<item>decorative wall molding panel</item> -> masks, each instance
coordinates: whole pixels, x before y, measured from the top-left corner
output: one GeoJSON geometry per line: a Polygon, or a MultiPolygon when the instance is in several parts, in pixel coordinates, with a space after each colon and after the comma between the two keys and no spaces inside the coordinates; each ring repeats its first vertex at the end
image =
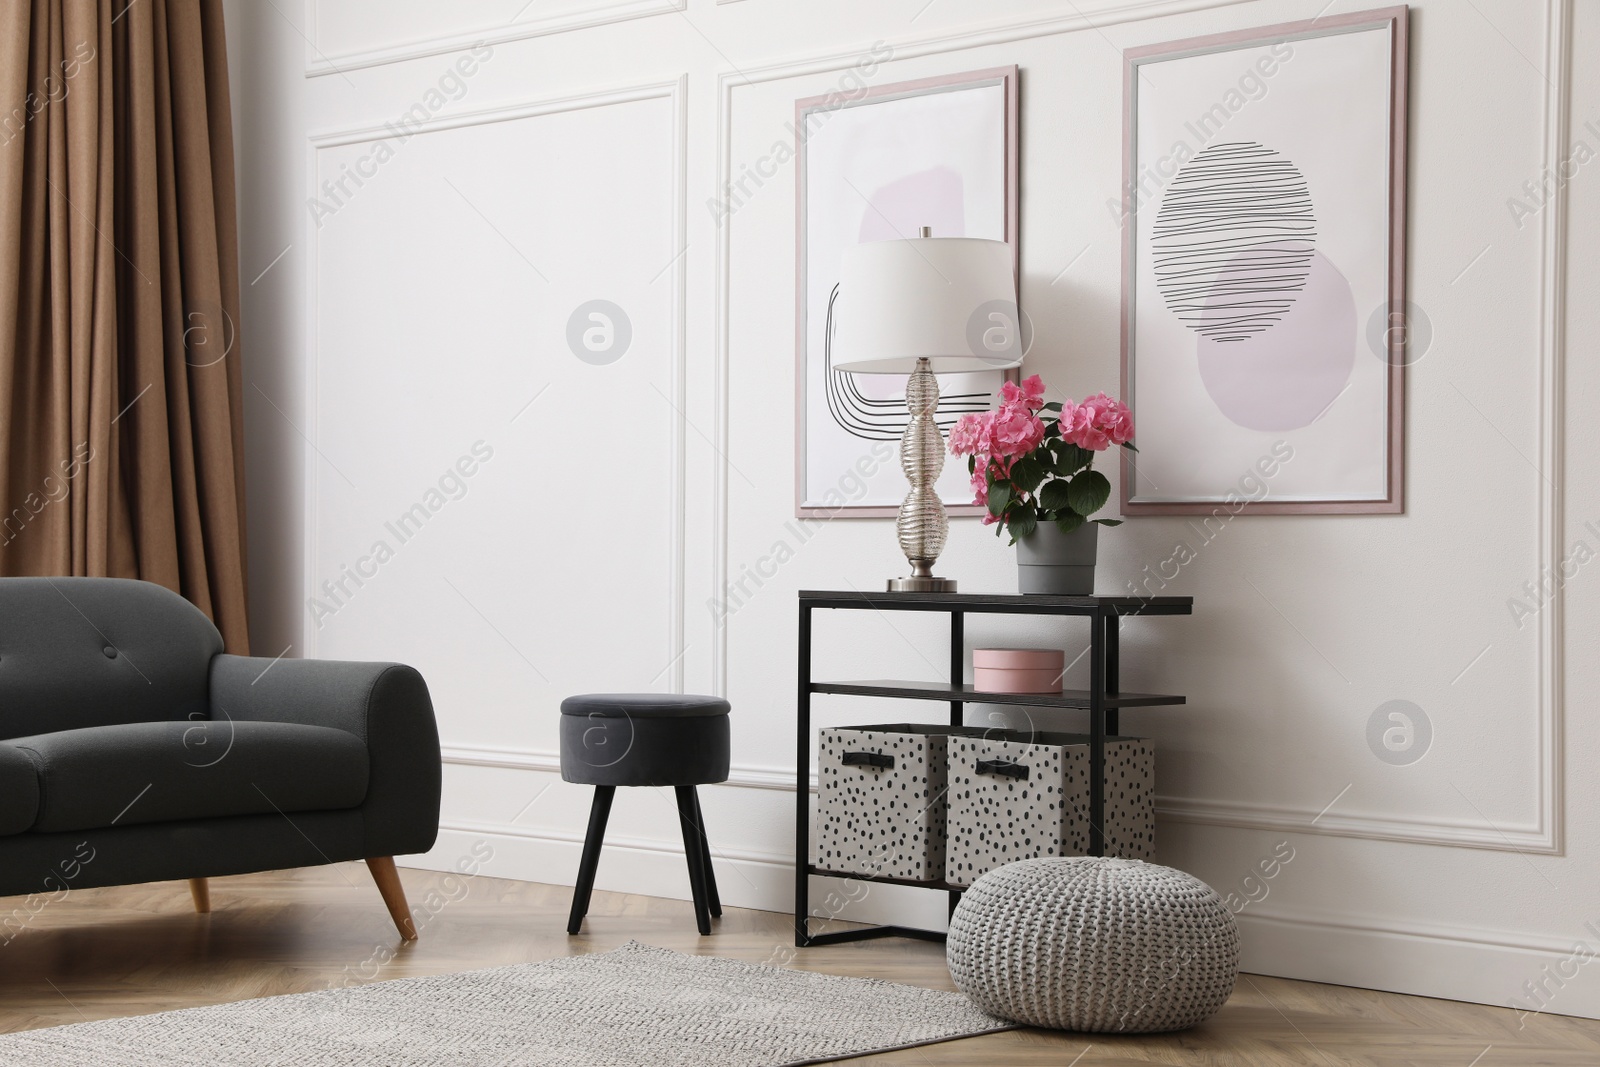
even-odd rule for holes
{"type": "Polygon", "coordinates": [[[1459,823],[1337,814],[1336,810],[1290,809],[1277,806],[1158,796],[1156,810],[1160,821],[1255,830],[1314,834],[1382,841],[1498,850],[1532,854],[1552,854],[1557,852],[1540,826],[1520,827],[1465,821],[1459,823]]]}
{"type": "MultiPolygon", "coordinates": [[[[1172,821],[1248,829],[1285,830],[1398,842],[1560,855],[1563,847],[1563,675],[1562,592],[1559,585],[1538,620],[1538,759],[1528,776],[1539,814],[1533,826],[1505,826],[1487,819],[1454,821],[1338,815],[1204,798],[1158,797],[1158,813],[1172,821]]],[[[1566,308],[1566,192],[1564,184],[1551,199],[1541,217],[1539,386],[1538,571],[1546,574],[1563,559],[1562,471],[1565,430],[1561,405],[1565,355],[1563,325],[1566,308]]],[[[1240,0],[1154,0],[1124,5],[1109,1],[1074,16],[999,25],[966,33],[911,36],[888,43],[894,61],[938,54],[954,54],[992,45],[1150,19],[1190,11],[1231,6],[1240,0]]],[[[727,588],[729,573],[729,473],[728,388],[733,218],[719,225],[716,264],[715,428],[716,480],[713,593],[727,588]]],[[[861,59],[859,49],[720,72],[717,84],[717,190],[727,190],[734,179],[732,149],[735,100],[741,89],[796,77],[846,70],[861,59]]],[[[1542,173],[1555,173],[1563,161],[1571,92],[1571,0],[1546,0],[1542,173]]],[[[728,626],[718,626],[711,658],[717,694],[726,695],[728,683],[728,626]]],[[[1026,205],[1022,229],[1028,229],[1026,205]]]]}
{"type": "MultiPolygon", "coordinates": [[[[667,450],[670,473],[671,508],[666,518],[670,592],[668,620],[669,658],[663,672],[671,689],[682,689],[684,641],[684,536],[686,507],[685,460],[685,425],[687,287],[683,256],[686,245],[686,186],[688,123],[686,104],[687,74],[671,81],[648,83],[614,90],[445,115],[406,127],[408,137],[618,106],[642,101],[665,100],[671,102],[673,159],[671,168],[672,244],[679,252],[661,271],[672,288],[671,359],[671,397],[663,397],[672,407],[672,437],[667,450]]],[[[328,478],[317,446],[319,319],[314,313],[307,321],[306,394],[311,415],[305,478],[306,549],[309,562],[319,559],[317,533],[322,529],[320,485],[328,478]]],[[[389,139],[397,134],[393,124],[317,132],[309,137],[307,189],[315,195],[319,186],[319,153],[334,148],[389,139]]],[[[319,262],[319,221],[311,217],[306,224],[306,239],[312,250],[307,274],[308,306],[317,308],[321,289],[319,262]]],[[[313,566],[307,568],[305,593],[308,599],[318,595],[318,577],[313,566]]],[[[305,655],[318,655],[317,629],[306,628],[305,655]]]]}
{"type": "Polygon", "coordinates": [[[496,45],[513,41],[580,30],[643,17],[687,10],[687,0],[625,0],[619,3],[596,5],[549,14],[540,14],[546,5],[534,0],[508,23],[492,23],[473,29],[373,48],[326,51],[319,29],[321,0],[308,0],[306,77],[312,78],[463,50],[478,44],[496,45]]]}
{"type": "MultiPolygon", "coordinates": [[[[421,134],[471,126],[479,126],[654,99],[668,99],[674,102],[676,116],[683,118],[682,89],[687,79],[685,75],[674,81],[653,82],[598,92],[509,104],[479,110],[442,114],[425,122],[414,123],[406,127],[406,133],[421,134]]],[[[313,150],[392,138],[396,132],[394,123],[377,124],[313,132],[308,139],[313,150]]]]}
{"type": "MultiPolygon", "coordinates": [[[[1509,826],[1484,819],[1454,823],[1314,812],[1199,798],[1158,797],[1158,813],[1170,821],[1263,830],[1291,831],[1367,839],[1540,854],[1563,854],[1565,780],[1563,583],[1558,583],[1537,622],[1539,762],[1532,775],[1540,815],[1532,826],[1509,826]]],[[[1563,499],[1565,487],[1563,386],[1566,358],[1564,327],[1567,311],[1567,186],[1560,182],[1542,214],[1540,268],[1538,467],[1536,472],[1539,512],[1537,540],[1539,574],[1555,573],[1565,556],[1563,499]]],[[[1542,155],[1539,174],[1559,173],[1566,156],[1572,87],[1571,0],[1546,0],[1542,155]]]]}

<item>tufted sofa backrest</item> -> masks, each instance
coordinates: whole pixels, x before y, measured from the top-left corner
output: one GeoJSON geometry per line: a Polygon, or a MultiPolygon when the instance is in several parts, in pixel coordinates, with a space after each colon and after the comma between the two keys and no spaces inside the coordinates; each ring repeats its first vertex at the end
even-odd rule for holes
{"type": "Polygon", "coordinates": [[[153,583],[125,579],[0,577],[0,739],[86,727],[207,717],[208,672],[212,658],[223,651],[221,635],[203,612],[173,592],[153,583]]]}

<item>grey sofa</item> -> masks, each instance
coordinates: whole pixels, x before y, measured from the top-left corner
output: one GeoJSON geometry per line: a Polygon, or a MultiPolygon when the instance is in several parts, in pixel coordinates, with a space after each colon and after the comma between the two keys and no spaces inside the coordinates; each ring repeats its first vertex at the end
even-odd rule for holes
{"type": "Polygon", "coordinates": [[[164,587],[138,581],[92,578],[4,578],[0,580],[0,896],[55,894],[67,889],[189,879],[198,910],[209,910],[208,877],[365,859],[402,937],[416,936],[391,857],[427,851],[437,836],[441,772],[439,743],[429,692],[417,670],[396,664],[253,658],[223,654],[221,635],[201,611],[164,587]]]}

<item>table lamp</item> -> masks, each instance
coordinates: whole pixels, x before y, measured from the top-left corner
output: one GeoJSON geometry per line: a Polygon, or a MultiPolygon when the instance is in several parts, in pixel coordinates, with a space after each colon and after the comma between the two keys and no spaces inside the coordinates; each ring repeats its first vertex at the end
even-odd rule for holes
{"type": "Polygon", "coordinates": [[[1012,251],[1005,242],[970,238],[935,238],[923,227],[920,238],[864,243],[847,248],[842,256],[835,326],[833,370],[848,373],[907,374],[906,401],[909,417],[900,445],[901,466],[911,484],[895,523],[900,546],[911,566],[911,576],[888,580],[891,592],[953,592],[956,580],[934,576],[931,570],[946,543],[949,521],[935,486],[944,463],[945,443],[935,417],[940,394],[935,374],[1003,370],[1021,365],[1022,355],[1012,251]]]}

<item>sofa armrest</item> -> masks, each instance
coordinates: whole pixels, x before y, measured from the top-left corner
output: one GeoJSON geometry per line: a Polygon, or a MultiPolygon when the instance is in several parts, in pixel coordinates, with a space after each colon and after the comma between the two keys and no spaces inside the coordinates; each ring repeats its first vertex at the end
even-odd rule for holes
{"type": "Polygon", "coordinates": [[[425,681],[415,669],[399,664],[340,661],[256,658],[222,654],[212,660],[209,678],[209,700],[212,720],[266,721],[330,727],[349,732],[365,742],[369,760],[369,787],[362,809],[367,856],[406,855],[429,851],[437,836],[441,786],[440,746],[432,704],[425,681]]]}

